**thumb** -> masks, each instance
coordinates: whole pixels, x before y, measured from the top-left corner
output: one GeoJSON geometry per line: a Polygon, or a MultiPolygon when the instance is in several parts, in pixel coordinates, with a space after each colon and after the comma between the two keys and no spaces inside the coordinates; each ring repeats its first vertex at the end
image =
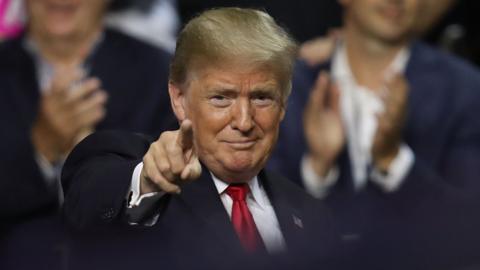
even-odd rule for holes
{"type": "Polygon", "coordinates": [[[182,180],[192,181],[193,180],[197,179],[201,174],[202,170],[201,165],[197,156],[196,153],[193,153],[188,163],[185,167],[180,176],[182,180]]]}

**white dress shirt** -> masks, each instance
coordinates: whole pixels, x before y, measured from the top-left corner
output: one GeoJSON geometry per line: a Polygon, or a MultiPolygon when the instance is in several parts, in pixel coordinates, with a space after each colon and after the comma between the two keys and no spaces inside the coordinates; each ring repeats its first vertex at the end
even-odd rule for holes
{"type": "MultiPolygon", "coordinates": [[[[248,182],[248,184],[251,192],[247,195],[246,202],[254,220],[260,235],[264,243],[266,248],[269,253],[278,253],[286,250],[286,244],[276,215],[272,205],[264,189],[256,176],[248,182]]],[[[144,203],[151,205],[152,201],[157,201],[165,194],[164,192],[144,194],[140,197],[140,176],[143,166],[143,162],[140,162],[135,168],[133,173],[130,192],[129,208],[136,207],[142,208],[144,203]]],[[[214,183],[226,211],[231,219],[233,201],[226,192],[228,184],[211,174],[214,183]]],[[[151,226],[155,224],[160,215],[155,215],[152,219],[148,220],[144,225],[151,226]]],[[[136,223],[130,223],[133,225],[136,223]]]]}
{"type": "MultiPolygon", "coordinates": [[[[347,146],[351,164],[354,186],[356,190],[362,190],[369,180],[381,187],[386,192],[392,192],[398,189],[414,162],[414,155],[412,151],[406,144],[402,144],[398,153],[388,169],[387,174],[383,174],[374,168],[369,172],[368,168],[371,164],[371,150],[374,137],[377,127],[377,114],[383,112],[385,108],[381,98],[376,95],[374,91],[358,84],[351,72],[345,47],[341,44],[333,56],[331,74],[333,80],[337,83],[340,93],[340,106],[342,119],[346,134],[347,146]]],[[[317,198],[322,198],[326,196],[329,190],[338,180],[339,173],[337,167],[333,168],[327,175],[324,180],[316,174],[308,160],[304,156],[301,166],[301,171],[304,184],[308,191],[317,198]]],[[[399,73],[404,73],[410,54],[408,49],[404,48],[397,55],[383,74],[386,80],[399,73]]]]}

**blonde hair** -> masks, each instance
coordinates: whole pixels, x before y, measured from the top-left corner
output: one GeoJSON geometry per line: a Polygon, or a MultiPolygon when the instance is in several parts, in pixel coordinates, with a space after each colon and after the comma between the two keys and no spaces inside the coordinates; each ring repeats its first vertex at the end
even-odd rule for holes
{"type": "Polygon", "coordinates": [[[260,10],[240,8],[219,8],[206,11],[188,22],[179,35],[175,52],[170,68],[170,82],[179,85],[186,83],[189,75],[196,63],[200,62],[209,65],[223,63],[236,60],[244,61],[256,67],[268,67],[278,78],[281,88],[283,101],[285,102],[291,90],[291,80],[293,68],[298,46],[286,31],[277,24],[271,16],[260,10]]]}

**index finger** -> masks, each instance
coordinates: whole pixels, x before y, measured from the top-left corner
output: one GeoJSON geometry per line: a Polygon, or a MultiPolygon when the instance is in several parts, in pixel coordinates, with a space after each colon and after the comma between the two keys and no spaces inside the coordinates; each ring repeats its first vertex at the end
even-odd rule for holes
{"type": "Polygon", "coordinates": [[[188,119],[184,119],[181,124],[179,133],[178,134],[176,142],[184,151],[192,149],[193,145],[193,130],[191,121],[188,119]]]}

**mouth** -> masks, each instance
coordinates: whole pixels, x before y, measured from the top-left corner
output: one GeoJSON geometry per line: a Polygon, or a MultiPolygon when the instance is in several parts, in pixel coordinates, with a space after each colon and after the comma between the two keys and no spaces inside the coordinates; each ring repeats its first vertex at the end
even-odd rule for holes
{"type": "Polygon", "coordinates": [[[47,6],[46,5],[48,11],[55,14],[60,14],[69,15],[73,14],[76,10],[78,6],[79,5],[77,5],[73,3],[48,3],[47,6]]]}
{"type": "Polygon", "coordinates": [[[404,14],[404,10],[402,7],[396,6],[385,6],[381,8],[380,7],[380,11],[385,17],[393,19],[397,19],[401,18],[404,14]]]}
{"type": "Polygon", "coordinates": [[[248,150],[250,149],[256,144],[257,140],[234,140],[230,141],[224,141],[227,145],[235,150],[248,150]]]}

